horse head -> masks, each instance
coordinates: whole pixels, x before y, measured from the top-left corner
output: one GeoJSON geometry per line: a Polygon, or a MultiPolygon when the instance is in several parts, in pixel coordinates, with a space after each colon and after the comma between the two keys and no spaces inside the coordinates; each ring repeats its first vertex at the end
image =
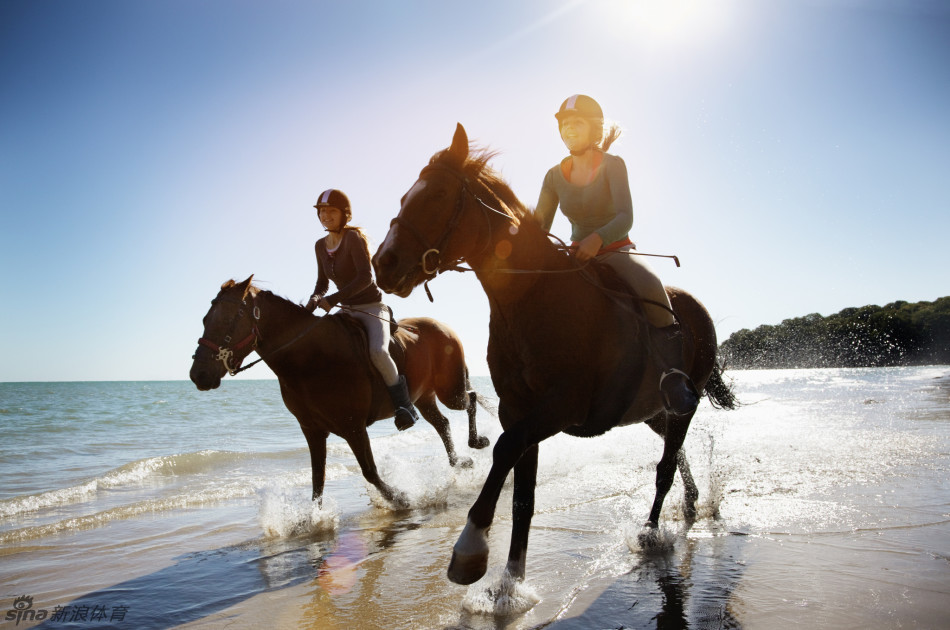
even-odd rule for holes
{"type": "Polygon", "coordinates": [[[471,157],[468,137],[462,125],[458,124],[450,147],[435,154],[421,171],[418,179],[402,198],[399,212],[372,260],[378,285],[386,292],[407,297],[415,287],[443,271],[454,268],[463,260],[470,261],[488,247],[492,232],[491,225],[498,217],[490,216],[492,211],[510,221],[515,219],[496,208],[504,205],[483,180],[482,174],[489,156],[471,157]],[[485,203],[480,195],[492,199],[492,204],[485,203]]]}
{"type": "Polygon", "coordinates": [[[193,358],[190,377],[200,391],[205,391],[219,387],[222,379],[226,373],[235,374],[246,356],[255,349],[258,335],[257,326],[259,311],[253,303],[255,290],[251,283],[254,274],[238,284],[233,280],[224,283],[203,320],[204,330],[193,358]]]}

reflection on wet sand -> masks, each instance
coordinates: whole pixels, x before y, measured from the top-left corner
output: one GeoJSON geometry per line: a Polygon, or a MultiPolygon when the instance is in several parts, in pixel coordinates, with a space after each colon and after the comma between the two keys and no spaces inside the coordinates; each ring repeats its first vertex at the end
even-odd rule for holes
{"type": "MultiPolygon", "coordinates": [[[[653,628],[671,630],[690,628],[742,628],[741,624],[734,614],[732,596],[745,571],[745,562],[741,559],[746,537],[719,530],[717,523],[699,523],[698,528],[676,537],[672,544],[656,550],[643,550],[632,552],[630,570],[611,580],[595,599],[585,602],[582,597],[561,619],[547,627],[559,630],[598,628],[653,628]]],[[[592,584],[590,590],[600,590],[600,585],[592,584]]]]}

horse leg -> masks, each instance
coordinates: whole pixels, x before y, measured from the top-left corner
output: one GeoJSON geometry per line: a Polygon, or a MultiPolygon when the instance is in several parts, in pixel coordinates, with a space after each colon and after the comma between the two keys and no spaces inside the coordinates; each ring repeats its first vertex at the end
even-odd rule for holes
{"type": "Polygon", "coordinates": [[[483,576],[487,570],[489,550],[487,539],[487,533],[492,523],[498,499],[508,474],[530,446],[536,446],[537,440],[530,441],[527,435],[529,422],[522,422],[503,432],[499,437],[493,450],[493,462],[487,478],[479,495],[469,512],[467,522],[454,547],[447,575],[451,581],[458,584],[472,584],[483,576]]]}
{"type": "Polygon", "coordinates": [[[435,429],[441,438],[447,453],[450,465],[454,467],[459,466],[466,468],[473,466],[473,461],[467,457],[459,458],[456,453],[451,435],[450,423],[441,412],[436,404],[434,396],[430,393],[423,398],[418,399],[415,404],[421,414],[435,429]]]}
{"type": "Polygon", "coordinates": [[[513,514],[513,521],[509,557],[506,570],[509,575],[522,581],[525,576],[527,548],[530,526],[534,511],[535,494],[539,446],[535,444],[528,448],[514,467],[514,484],[512,508],[513,514]]]}
{"type": "MultiPolygon", "coordinates": [[[[679,453],[682,447],[692,416],[690,414],[685,416],[678,416],[669,415],[667,419],[663,454],[657,466],[656,489],[656,496],[650,512],[649,519],[645,525],[648,530],[655,532],[658,525],[660,514],[664,500],[671,487],[676,470],[679,453]]],[[[641,534],[641,541],[645,535],[641,534]]],[[[685,456],[681,459],[685,461],[685,456]]]]}
{"type": "Polygon", "coordinates": [[[397,491],[387,484],[379,477],[372,452],[369,438],[365,428],[343,436],[353,452],[360,466],[364,478],[376,488],[386,500],[398,509],[405,509],[409,507],[408,500],[405,494],[397,491]]]}
{"type": "Polygon", "coordinates": [[[477,393],[473,389],[466,392],[468,404],[466,409],[468,417],[468,430],[469,428],[468,443],[469,447],[475,449],[481,449],[486,447],[491,443],[487,437],[478,435],[476,423],[476,410],[478,399],[477,393]]]}
{"type": "Polygon", "coordinates": [[[328,432],[306,427],[303,431],[309,447],[311,461],[312,475],[312,500],[317,502],[318,506],[322,507],[322,497],[324,489],[325,477],[326,453],[326,441],[328,436],[328,432]]]}
{"type": "MultiPolygon", "coordinates": [[[[695,521],[696,515],[696,505],[699,495],[698,488],[692,475],[685,451],[682,446],[676,455],[676,464],[684,485],[684,515],[687,522],[691,523],[695,521]]],[[[667,423],[666,412],[662,412],[645,423],[662,438],[666,441],[666,429],[667,423]]]]}
{"type": "Polygon", "coordinates": [[[685,449],[681,447],[676,456],[677,467],[684,484],[684,518],[690,528],[695,521],[697,515],[696,506],[699,496],[699,492],[694,479],[686,456],[685,449]]]}

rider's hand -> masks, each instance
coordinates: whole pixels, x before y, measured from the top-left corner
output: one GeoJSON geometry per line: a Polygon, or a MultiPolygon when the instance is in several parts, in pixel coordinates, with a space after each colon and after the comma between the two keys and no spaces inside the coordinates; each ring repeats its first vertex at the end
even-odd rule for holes
{"type": "Polygon", "coordinates": [[[315,295],[310,298],[308,302],[304,308],[312,313],[316,310],[319,305],[319,302],[322,298],[322,296],[315,295]]]}
{"type": "Polygon", "coordinates": [[[333,307],[325,298],[321,296],[317,302],[317,306],[323,309],[328,313],[333,307]]]}
{"type": "Polygon", "coordinates": [[[595,257],[603,245],[603,238],[595,232],[584,238],[578,245],[574,256],[580,261],[583,262],[595,257]]]}

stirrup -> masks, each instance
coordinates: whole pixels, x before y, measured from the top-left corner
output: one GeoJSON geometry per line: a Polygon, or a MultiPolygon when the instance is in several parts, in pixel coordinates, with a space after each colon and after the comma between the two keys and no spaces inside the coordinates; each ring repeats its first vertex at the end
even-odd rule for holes
{"type": "Polygon", "coordinates": [[[700,397],[689,375],[681,370],[674,368],[670,368],[663,373],[659,381],[658,388],[663,400],[666,410],[677,415],[685,415],[694,411],[698,405],[700,397]],[[674,375],[678,375],[682,376],[688,393],[692,395],[693,399],[692,403],[687,403],[689,408],[685,410],[679,410],[675,408],[671,400],[668,392],[663,389],[663,384],[666,378],[674,375]]]}

